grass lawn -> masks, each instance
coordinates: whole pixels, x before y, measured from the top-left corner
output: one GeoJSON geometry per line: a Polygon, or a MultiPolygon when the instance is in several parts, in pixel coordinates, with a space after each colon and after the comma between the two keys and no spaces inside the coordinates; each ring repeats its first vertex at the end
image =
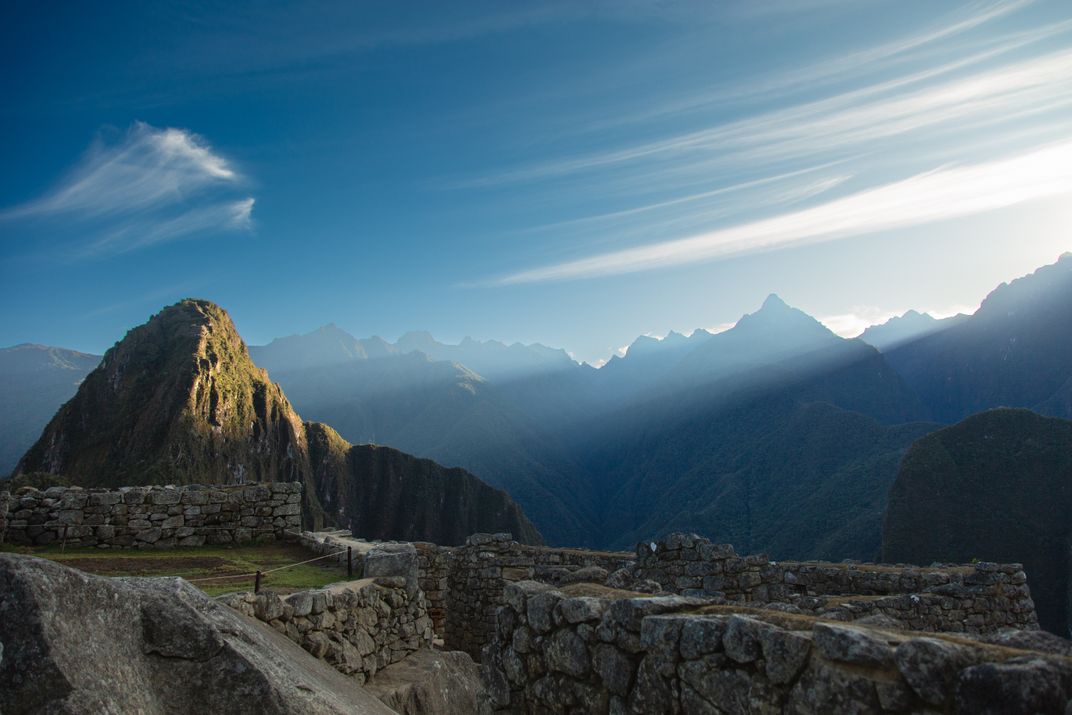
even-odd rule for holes
{"type": "MultiPolygon", "coordinates": [[[[0,546],[0,551],[33,555],[52,560],[85,572],[105,576],[181,576],[188,579],[202,579],[193,584],[211,596],[240,591],[253,591],[253,571],[264,571],[314,558],[313,554],[297,545],[285,543],[267,543],[254,545],[189,547],[168,549],[67,549],[62,552],[59,546],[35,547],[0,546]],[[252,574],[244,578],[224,578],[240,574],[252,574]]],[[[347,579],[346,567],[329,558],[313,563],[296,566],[265,575],[261,583],[262,589],[285,592],[315,588],[347,579]]]]}

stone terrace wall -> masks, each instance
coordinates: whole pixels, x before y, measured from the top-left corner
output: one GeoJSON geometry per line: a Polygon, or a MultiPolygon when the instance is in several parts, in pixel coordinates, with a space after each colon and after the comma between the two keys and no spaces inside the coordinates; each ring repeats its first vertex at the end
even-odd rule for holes
{"type": "Polygon", "coordinates": [[[813,562],[771,562],[766,555],[738,556],[730,545],[713,543],[696,535],[672,534],[656,542],[638,544],[635,578],[656,580],[665,590],[689,596],[704,596],[732,602],[791,603],[800,609],[846,619],[879,614],[891,617],[914,630],[986,633],[1005,628],[1033,629],[1039,626],[1022,565],[983,563],[973,565],[927,568],[865,564],[844,564],[813,562]]]}
{"type": "Polygon", "coordinates": [[[583,569],[598,569],[612,571],[630,564],[632,555],[627,553],[600,552],[521,545],[511,539],[509,534],[476,534],[469,537],[465,545],[452,549],[448,558],[445,640],[446,647],[453,650],[464,650],[477,659],[482,648],[494,635],[496,609],[503,603],[504,587],[509,583],[532,579],[559,581],[568,580],[570,574],[583,569]]]}
{"type": "Polygon", "coordinates": [[[569,596],[541,583],[527,582],[507,585],[504,606],[498,611],[494,641],[485,649],[482,669],[495,712],[671,713],[818,713],[849,712],[1066,713],[1072,705],[1072,658],[994,647],[963,638],[933,637],[821,621],[807,616],[755,611],[748,615],[727,612],[735,606],[707,607],[725,612],[696,613],[703,601],[679,596],[619,599],[569,596]]]}
{"type": "Polygon", "coordinates": [[[297,531],[300,527],[301,484],[296,482],[276,482],[234,486],[126,487],[115,490],[54,487],[42,491],[29,487],[20,488],[11,496],[3,539],[10,544],[35,545],[64,542],[69,546],[95,546],[105,548],[194,546],[280,539],[288,531],[297,531]]]}
{"type": "Polygon", "coordinates": [[[244,614],[262,621],[284,634],[314,656],[327,662],[344,674],[353,676],[363,684],[379,670],[404,658],[414,651],[431,646],[432,628],[424,600],[420,593],[410,598],[404,577],[385,577],[343,583],[321,589],[304,591],[284,596],[270,592],[234,594],[222,597],[221,601],[244,614]]]}
{"type": "MultiPolygon", "coordinates": [[[[435,636],[442,638],[445,632],[447,605],[448,576],[453,548],[441,546],[428,542],[412,542],[416,551],[418,572],[418,587],[423,591],[429,617],[432,621],[435,636]]],[[[347,545],[352,548],[353,567],[355,576],[365,575],[365,557],[378,546],[397,542],[370,542],[352,537],[349,531],[340,530],[333,532],[303,532],[295,538],[298,544],[318,555],[337,553],[335,560],[345,565],[347,545]]]]}

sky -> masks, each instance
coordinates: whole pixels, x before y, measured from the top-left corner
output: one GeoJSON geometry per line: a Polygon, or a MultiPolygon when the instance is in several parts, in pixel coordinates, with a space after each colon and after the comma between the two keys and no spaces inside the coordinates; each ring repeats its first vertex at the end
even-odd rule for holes
{"type": "Polygon", "coordinates": [[[333,322],[359,337],[427,330],[446,343],[469,337],[562,346],[577,359],[599,364],[638,336],[727,327],[773,292],[847,337],[911,308],[942,316],[975,309],[990,290],[1072,251],[1072,4],[1064,0],[980,0],[960,3],[901,0],[815,0],[359,3],[314,1],[299,3],[7,3],[0,12],[0,347],[29,341],[100,353],[157,310],[184,297],[209,298],[228,310],[246,341],[256,345],[333,322]]]}

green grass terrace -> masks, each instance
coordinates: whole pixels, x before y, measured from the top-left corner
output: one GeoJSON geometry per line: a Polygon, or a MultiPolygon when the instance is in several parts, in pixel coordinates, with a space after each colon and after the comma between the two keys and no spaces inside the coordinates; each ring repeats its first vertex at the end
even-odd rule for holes
{"type": "Polygon", "coordinates": [[[273,542],[235,546],[216,546],[126,550],[87,548],[63,549],[59,546],[29,547],[1,545],[0,552],[27,554],[55,561],[91,574],[110,577],[184,577],[210,596],[253,590],[255,571],[264,572],[293,564],[300,564],[267,573],[262,577],[261,588],[283,593],[316,588],[347,579],[346,567],[330,558],[303,564],[315,555],[295,544],[273,542]]]}

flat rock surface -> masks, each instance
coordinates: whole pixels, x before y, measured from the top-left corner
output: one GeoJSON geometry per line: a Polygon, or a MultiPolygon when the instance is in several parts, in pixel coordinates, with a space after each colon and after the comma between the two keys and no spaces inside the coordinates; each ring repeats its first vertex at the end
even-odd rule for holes
{"type": "Polygon", "coordinates": [[[381,669],[365,687],[368,692],[377,696],[387,705],[402,715],[440,714],[445,715],[470,715],[477,712],[484,691],[478,666],[467,653],[457,651],[422,650],[412,654],[404,660],[381,669]]]}
{"type": "Polygon", "coordinates": [[[89,575],[40,558],[0,553],[0,711],[7,715],[26,713],[180,713],[211,712],[271,714],[278,713],[388,713],[393,712],[356,684],[279,634],[220,605],[180,578],[110,579],[89,575]]]}

